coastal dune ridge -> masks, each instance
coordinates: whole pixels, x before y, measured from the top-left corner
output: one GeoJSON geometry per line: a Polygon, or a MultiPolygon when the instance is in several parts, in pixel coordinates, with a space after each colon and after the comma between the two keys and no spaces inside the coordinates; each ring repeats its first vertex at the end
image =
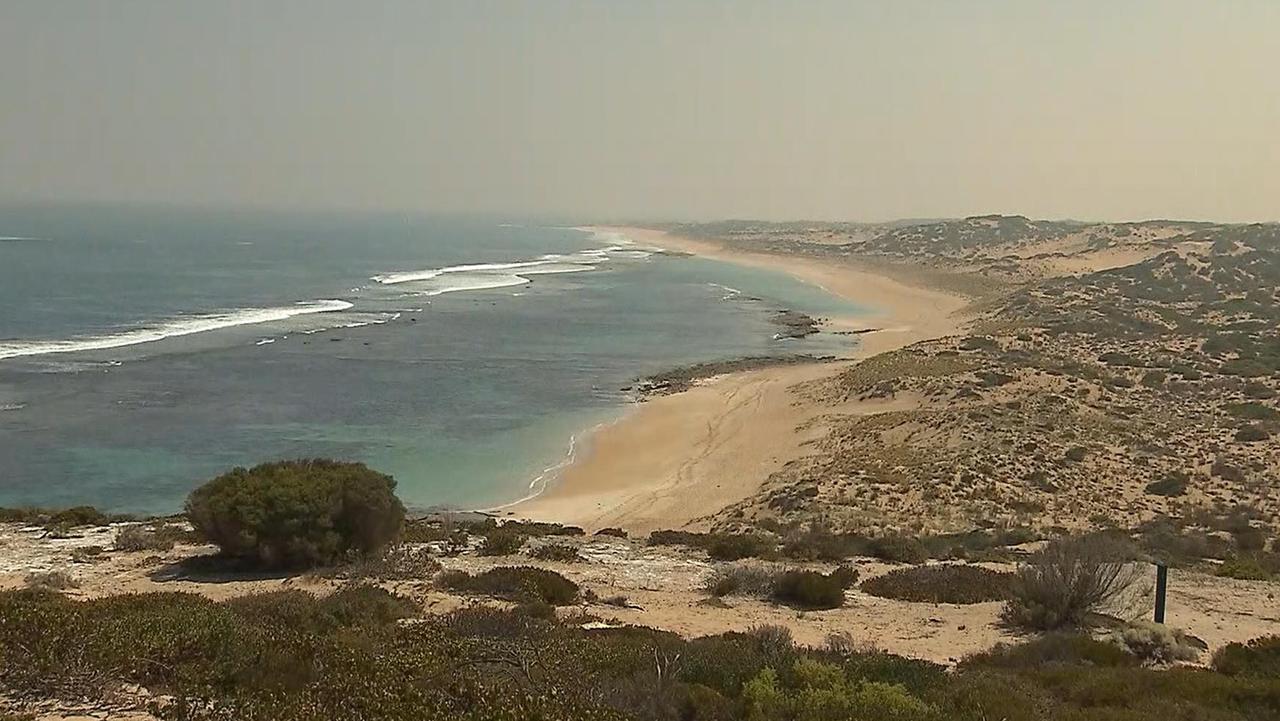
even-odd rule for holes
{"type": "Polygon", "coordinates": [[[794,364],[723,374],[701,381],[688,391],[649,400],[616,421],[591,431],[587,447],[545,484],[544,492],[505,507],[507,515],[579,525],[590,530],[616,525],[638,532],[668,528],[698,528],[711,515],[753,494],[774,471],[805,453],[805,442],[819,437],[822,417],[836,410],[857,413],[860,408],[832,409],[798,397],[791,389],[798,384],[834,375],[861,359],[923,340],[957,334],[964,323],[968,299],[913,278],[902,279],[866,265],[742,251],[645,227],[582,227],[600,237],[662,251],[682,252],[714,260],[781,272],[869,310],[864,314],[829,319],[827,329],[858,331],[858,343],[833,363],[794,364]]]}

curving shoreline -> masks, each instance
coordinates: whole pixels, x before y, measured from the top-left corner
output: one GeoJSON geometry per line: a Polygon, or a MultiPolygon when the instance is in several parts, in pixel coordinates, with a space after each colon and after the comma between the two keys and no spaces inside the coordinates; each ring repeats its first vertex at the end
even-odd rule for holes
{"type": "Polygon", "coordinates": [[[651,399],[614,422],[591,432],[583,449],[542,493],[504,508],[505,515],[580,525],[589,530],[618,525],[635,532],[666,528],[699,527],[700,520],[753,494],[770,474],[804,453],[804,444],[822,430],[812,422],[832,410],[798,398],[789,391],[795,384],[836,374],[853,361],[923,340],[953,334],[959,330],[967,300],[959,295],[892,277],[878,270],[840,261],[739,251],[711,242],[680,237],[652,229],[627,227],[598,227],[591,230],[622,235],[642,245],[783,272],[875,311],[865,316],[832,318],[830,328],[859,333],[859,344],[837,362],[786,365],[732,372],[701,381],[684,391],[651,399]]]}

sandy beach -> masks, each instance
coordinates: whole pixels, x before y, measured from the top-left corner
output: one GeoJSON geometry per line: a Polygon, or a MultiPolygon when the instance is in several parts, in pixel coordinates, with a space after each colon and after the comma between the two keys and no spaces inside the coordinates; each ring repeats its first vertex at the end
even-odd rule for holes
{"type": "Polygon", "coordinates": [[[620,233],[640,245],[780,271],[873,310],[867,316],[831,319],[832,329],[878,329],[862,335],[845,362],[770,368],[731,374],[709,380],[684,393],[662,397],[641,404],[617,422],[599,430],[586,441],[577,458],[542,495],[505,509],[511,516],[576,524],[592,530],[616,525],[637,533],[662,528],[701,528],[706,517],[751,495],[771,473],[804,454],[804,442],[821,435],[821,424],[812,422],[835,410],[852,413],[886,409],[878,407],[832,409],[799,399],[790,389],[798,383],[837,373],[852,361],[923,340],[957,333],[964,321],[966,298],[850,263],[737,251],[709,242],[679,237],[657,230],[629,227],[600,227],[593,230],[620,233]]]}

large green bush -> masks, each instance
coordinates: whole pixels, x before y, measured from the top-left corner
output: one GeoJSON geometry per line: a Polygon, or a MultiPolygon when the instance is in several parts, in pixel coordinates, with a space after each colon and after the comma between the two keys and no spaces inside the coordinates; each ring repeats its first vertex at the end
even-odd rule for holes
{"type": "Polygon", "coordinates": [[[266,567],[303,567],[332,563],[353,555],[364,555],[381,550],[400,532],[405,509],[394,493],[395,481],[389,476],[371,470],[362,464],[315,459],[266,463],[250,469],[238,468],[214,479],[192,492],[186,503],[186,513],[197,532],[229,555],[266,567]]]}

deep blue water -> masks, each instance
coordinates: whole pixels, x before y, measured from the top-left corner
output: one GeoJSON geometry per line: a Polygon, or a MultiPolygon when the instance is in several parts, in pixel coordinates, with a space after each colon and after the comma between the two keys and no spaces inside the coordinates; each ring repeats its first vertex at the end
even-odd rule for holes
{"type": "Polygon", "coordinates": [[[168,512],[178,509],[190,488],[228,468],[276,458],[320,455],[362,460],[397,477],[400,495],[411,505],[487,506],[516,499],[543,470],[564,458],[573,435],[616,416],[626,400],[619,389],[633,379],[677,364],[774,352],[831,352],[849,341],[820,334],[804,341],[776,340],[769,315],[783,307],[825,316],[857,309],[786,275],[695,258],[652,254],[620,238],[523,223],[394,215],[306,215],[97,208],[27,208],[0,211],[0,238],[0,256],[0,506],[93,504],[122,512],[168,512]]]}

